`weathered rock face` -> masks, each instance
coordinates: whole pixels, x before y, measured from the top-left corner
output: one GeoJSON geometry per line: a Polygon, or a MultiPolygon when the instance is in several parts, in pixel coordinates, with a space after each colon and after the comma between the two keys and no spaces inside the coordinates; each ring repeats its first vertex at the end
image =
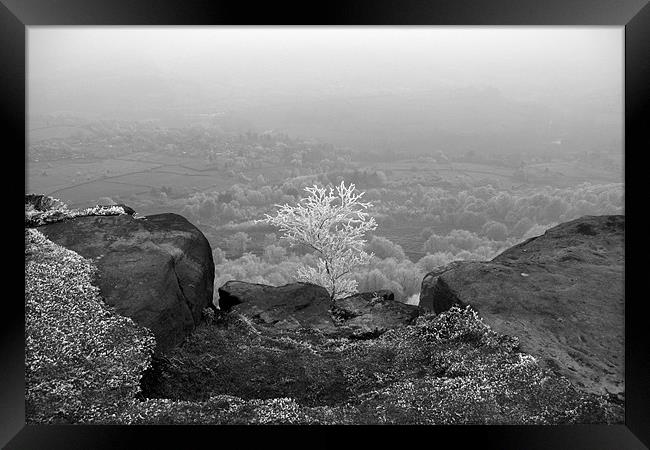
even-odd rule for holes
{"type": "Polygon", "coordinates": [[[441,281],[440,285],[437,283],[439,275],[456,267],[461,266],[467,263],[461,262],[452,262],[452,263],[434,270],[425,275],[421,285],[419,306],[425,309],[434,311],[438,313],[445,311],[458,302],[457,298],[453,297],[449,300],[447,291],[444,287],[444,282],[441,281]],[[437,303],[434,305],[434,298],[437,303]]]}
{"type": "Polygon", "coordinates": [[[341,321],[343,326],[349,328],[352,332],[352,336],[363,337],[371,337],[379,335],[391,329],[397,328],[411,324],[423,310],[419,307],[402,303],[394,300],[394,295],[391,291],[382,290],[374,292],[367,292],[353,295],[349,297],[335,301],[332,313],[341,321]]]}
{"type": "Polygon", "coordinates": [[[489,325],[499,332],[519,337],[522,350],[539,357],[540,361],[590,392],[615,395],[622,399],[624,388],[624,216],[587,216],[549,229],[545,234],[512,247],[488,262],[460,262],[428,274],[423,280],[419,305],[439,313],[455,305],[470,305],[477,310],[489,325]]]}
{"type": "Polygon", "coordinates": [[[308,283],[293,283],[278,287],[237,281],[229,281],[218,289],[219,297],[219,305],[222,310],[238,312],[260,323],[284,329],[311,328],[328,333],[336,331],[336,326],[329,312],[331,303],[327,290],[323,287],[308,283]]]}
{"type": "Polygon", "coordinates": [[[80,217],[39,227],[40,231],[54,242],[72,250],[87,258],[95,259],[98,269],[97,284],[106,302],[115,307],[117,312],[152,330],[156,338],[158,351],[168,349],[181,342],[201,319],[203,309],[212,305],[214,266],[210,245],[204,235],[193,225],[181,216],[174,214],[159,214],[136,220],[130,215],[80,217]]]}
{"type": "Polygon", "coordinates": [[[378,336],[388,330],[410,324],[423,310],[416,306],[403,304],[394,300],[394,294],[386,290],[362,293],[332,302],[326,289],[317,285],[306,283],[293,283],[278,287],[237,281],[229,281],[219,288],[219,305],[222,310],[237,312],[260,324],[272,326],[279,329],[294,330],[301,328],[316,329],[331,337],[372,338],[378,336]]]}

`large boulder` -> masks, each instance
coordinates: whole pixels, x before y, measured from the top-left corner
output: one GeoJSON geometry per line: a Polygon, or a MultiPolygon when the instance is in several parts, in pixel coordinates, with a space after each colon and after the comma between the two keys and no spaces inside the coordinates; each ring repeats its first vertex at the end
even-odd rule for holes
{"type": "Polygon", "coordinates": [[[152,330],[156,338],[157,351],[164,351],[180,343],[201,319],[203,310],[207,307],[212,307],[214,267],[210,245],[204,235],[193,225],[181,216],[174,214],[159,214],[137,219],[128,214],[112,216],[97,216],[77,217],[64,221],[40,226],[39,230],[54,242],[78,253],[84,257],[94,259],[98,268],[96,282],[105,301],[116,308],[116,312],[152,330]]]}
{"type": "Polygon", "coordinates": [[[380,291],[360,293],[335,301],[332,312],[339,321],[341,325],[350,329],[353,337],[375,337],[391,329],[402,327],[411,324],[422,312],[421,308],[394,300],[394,295],[391,291],[381,290],[380,291]]]}
{"type": "Polygon", "coordinates": [[[239,281],[229,281],[218,289],[219,297],[219,306],[221,310],[237,312],[261,324],[283,329],[311,328],[327,333],[337,332],[336,326],[329,312],[331,301],[326,289],[318,285],[307,283],[293,283],[282,286],[276,287],[239,281]]]}
{"type": "Polygon", "coordinates": [[[541,236],[530,239],[507,250],[488,262],[467,262],[457,263],[429,274],[423,279],[420,306],[440,313],[455,305],[470,305],[477,310],[488,324],[501,333],[517,336],[520,340],[522,350],[538,357],[542,363],[568,378],[586,391],[615,396],[622,400],[624,391],[624,216],[587,216],[556,226],[541,236]]]}

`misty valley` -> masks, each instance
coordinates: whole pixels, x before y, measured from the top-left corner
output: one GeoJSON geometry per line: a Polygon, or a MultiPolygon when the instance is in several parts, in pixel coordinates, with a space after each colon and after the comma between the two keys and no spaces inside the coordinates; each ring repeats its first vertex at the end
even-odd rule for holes
{"type": "Polygon", "coordinates": [[[370,212],[380,224],[368,241],[368,248],[376,254],[371,264],[355,275],[362,290],[392,289],[399,300],[406,301],[418,293],[423,274],[455,260],[487,260],[520,241],[541,234],[551,226],[586,215],[621,214],[623,210],[622,160],[609,152],[565,151],[550,143],[546,151],[528,154],[493,151],[450,153],[438,148],[426,153],[412,154],[404,149],[371,153],[271,132],[227,132],[219,124],[169,128],[150,122],[92,121],[63,116],[34,120],[28,163],[28,191],[58,197],[74,208],[98,204],[126,204],[142,215],[173,211],[186,217],[206,235],[213,249],[216,268],[215,289],[230,279],[277,285],[291,282],[297,264],[309,257],[304,248],[287,246],[273,227],[255,222],[280,204],[297,202],[304,194],[305,186],[352,183],[374,204],[370,212]]]}

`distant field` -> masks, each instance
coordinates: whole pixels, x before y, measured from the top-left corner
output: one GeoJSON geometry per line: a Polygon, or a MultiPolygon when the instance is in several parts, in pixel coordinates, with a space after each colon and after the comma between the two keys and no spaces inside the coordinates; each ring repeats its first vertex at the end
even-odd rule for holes
{"type": "Polygon", "coordinates": [[[426,163],[416,160],[405,160],[396,162],[375,164],[370,167],[376,170],[380,170],[391,173],[389,178],[393,181],[402,181],[412,183],[420,183],[424,185],[432,185],[443,182],[449,182],[453,183],[483,181],[487,183],[497,184],[507,188],[515,184],[512,178],[513,170],[494,166],[468,163],[439,164],[435,163],[426,163]]]}
{"type": "Polygon", "coordinates": [[[149,152],[137,152],[118,158],[118,159],[126,161],[135,161],[146,162],[159,165],[189,165],[196,162],[195,158],[180,156],[174,156],[165,154],[161,154],[149,152]]]}
{"type": "Polygon", "coordinates": [[[164,170],[160,172],[153,170],[149,172],[123,175],[112,180],[125,183],[146,185],[152,187],[158,187],[165,186],[178,189],[182,189],[186,188],[193,189],[205,189],[211,186],[226,188],[232,184],[231,180],[223,175],[215,173],[197,174],[185,174],[171,173],[164,170]]]}
{"type": "Polygon", "coordinates": [[[29,130],[28,131],[28,142],[36,142],[49,139],[63,139],[78,136],[86,136],[94,134],[86,129],[80,127],[70,126],[44,126],[40,127],[35,127],[29,130]]]}
{"type": "Polygon", "coordinates": [[[172,165],[165,165],[161,167],[155,169],[156,172],[161,173],[167,173],[181,175],[193,175],[206,176],[205,174],[201,174],[187,168],[179,165],[174,164],[172,165]]]}
{"type": "Polygon", "coordinates": [[[140,186],[136,186],[109,182],[100,180],[86,184],[63,189],[54,194],[53,196],[60,199],[72,207],[76,207],[89,206],[97,203],[97,200],[103,197],[111,197],[119,195],[124,195],[139,194],[149,192],[151,188],[140,186]]]}
{"type": "Polygon", "coordinates": [[[219,189],[226,189],[237,181],[217,171],[198,171],[183,166],[193,160],[188,158],[169,157],[165,155],[154,155],[150,153],[139,153],[124,157],[105,159],[94,158],[43,162],[28,162],[26,177],[26,191],[32,193],[43,193],[59,198],[73,206],[80,204],[91,204],[101,197],[109,197],[145,193],[153,188],[170,187],[174,189],[194,189],[198,190],[219,189]]]}
{"type": "MultiPolygon", "coordinates": [[[[495,184],[507,189],[522,185],[521,181],[513,179],[514,169],[482,164],[456,162],[449,164],[424,163],[416,160],[406,160],[390,163],[382,163],[373,165],[373,169],[393,172],[389,179],[396,181],[405,181],[419,183],[424,185],[445,182],[468,182],[473,183],[478,181],[495,184]]],[[[565,187],[585,182],[622,182],[623,178],[621,173],[616,170],[609,171],[604,169],[587,167],[583,167],[573,162],[558,161],[525,166],[525,172],[529,177],[529,184],[548,185],[559,187],[565,187]]]]}
{"type": "Polygon", "coordinates": [[[584,182],[601,182],[618,183],[622,182],[624,178],[621,168],[612,168],[608,170],[600,168],[589,167],[573,162],[555,161],[554,162],[535,164],[528,167],[528,173],[542,179],[547,179],[547,182],[555,186],[564,184],[568,181],[579,183],[584,182]]]}
{"type": "Polygon", "coordinates": [[[48,193],[93,180],[101,181],[100,178],[112,177],[156,167],[154,164],[113,159],[100,160],[94,159],[73,160],[42,162],[29,162],[27,168],[27,192],[48,193]]]}

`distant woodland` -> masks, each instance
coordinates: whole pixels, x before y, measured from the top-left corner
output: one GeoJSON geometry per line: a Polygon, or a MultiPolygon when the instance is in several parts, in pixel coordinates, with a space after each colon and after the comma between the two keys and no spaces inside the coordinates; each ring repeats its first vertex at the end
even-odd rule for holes
{"type": "Polygon", "coordinates": [[[240,126],[213,116],[194,126],[172,128],[155,121],[95,121],[64,115],[34,117],[30,122],[27,192],[48,194],[74,206],[125,203],[142,215],[173,211],[190,219],[210,240],[216,265],[215,288],[232,279],[276,285],[292,282],[298,266],[315,262],[308,249],[289,246],[272,227],[254,222],[277,209],[276,204],[294,203],[304,196],[305,186],[353,183],[373,205],[370,212],[379,223],[366,248],[375,254],[370,265],[355,273],[361,291],[389,288],[400,301],[415,302],[424,273],[454,260],[486,260],[518,242],[543,233],[548,227],[586,215],[622,214],[624,202],[622,158],[610,151],[572,151],[555,142],[532,154],[509,150],[463,151],[434,148],[425,153],[401,148],[381,148],[368,152],[270,131],[243,131],[240,126]]]}

